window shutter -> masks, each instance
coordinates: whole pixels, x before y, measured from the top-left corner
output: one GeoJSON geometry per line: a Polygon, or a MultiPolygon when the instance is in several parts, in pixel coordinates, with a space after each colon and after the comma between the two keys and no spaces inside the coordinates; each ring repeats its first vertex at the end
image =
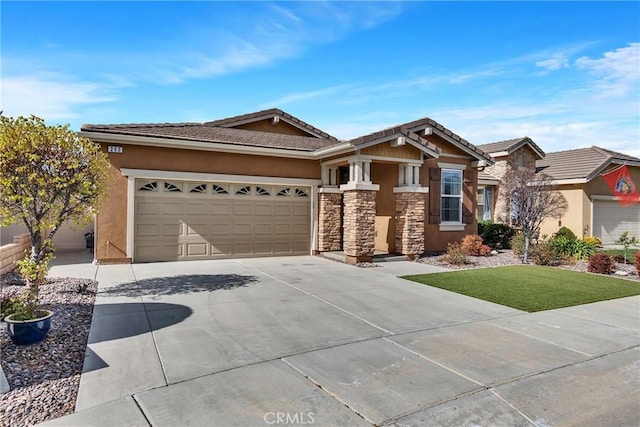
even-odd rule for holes
{"type": "Polygon", "coordinates": [[[465,224],[472,224],[474,220],[474,214],[469,208],[469,206],[472,206],[474,190],[473,185],[473,172],[470,170],[465,170],[463,176],[463,192],[462,215],[462,222],[465,224]]]}
{"type": "Polygon", "coordinates": [[[441,205],[440,207],[441,199],[440,201],[441,193],[441,173],[439,168],[429,168],[429,224],[440,224],[440,213],[441,205]]]}

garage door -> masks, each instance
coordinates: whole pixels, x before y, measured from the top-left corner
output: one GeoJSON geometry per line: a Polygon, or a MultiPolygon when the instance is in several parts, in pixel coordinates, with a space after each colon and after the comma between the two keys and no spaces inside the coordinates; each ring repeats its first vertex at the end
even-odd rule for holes
{"type": "Polygon", "coordinates": [[[136,180],[134,235],[134,261],[138,262],[289,255],[308,255],[310,251],[310,188],[302,186],[281,186],[244,183],[216,183],[161,180],[136,180]]]}
{"type": "Polygon", "coordinates": [[[630,236],[635,236],[640,239],[640,204],[636,204],[628,207],[622,207],[617,201],[601,200],[593,200],[593,235],[600,238],[605,245],[614,244],[623,232],[627,231],[630,236]]]}

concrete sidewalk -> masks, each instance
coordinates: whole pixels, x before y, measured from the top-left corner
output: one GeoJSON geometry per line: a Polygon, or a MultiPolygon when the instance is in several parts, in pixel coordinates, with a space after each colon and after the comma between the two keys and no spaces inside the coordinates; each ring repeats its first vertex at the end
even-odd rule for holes
{"type": "Polygon", "coordinates": [[[100,282],[75,414],[45,423],[49,425],[269,425],[281,418],[291,424],[344,425],[568,425],[640,425],[640,297],[633,297],[531,314],[396,278],[396,274],[419,274],[417,263],[391,262],[376,268],[359,268],[316,257],[272,258],[102,266],[68,264],[52,267],[52,275],[92,275],[100,282]]]}

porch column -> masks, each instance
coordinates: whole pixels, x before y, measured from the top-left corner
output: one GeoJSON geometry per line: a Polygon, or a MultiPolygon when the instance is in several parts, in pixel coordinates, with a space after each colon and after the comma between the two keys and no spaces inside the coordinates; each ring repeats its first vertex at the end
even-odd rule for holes
{"type": "Polygon", "coordinates": [[[348,262],[353,264],[361,262],[371,262],[374,252],[375,242],[376,190],[370,189],[355,189],[344,191],[343,248],[348,262]]]}
{"type": "Polygon", "coordinates": [[[395,242],[396,251],[407,256],[412,259],[414,259],[424,252],[425,244],[425,218],[426,196],[429,190],[428,187],[421,187],[419,181],[419,174],[420,164],[411,163],[399,164],[399,186],[394,188],[394,192],[396,197],[396,219],[395,242]]]}
{"type": "Polygon", "coordinates": [[[342,200],[342,191],[337,188],[327,188],[323,187],[318,190],[318,252],[335,251],[339,251],[342,246],[341,208],[342,200]]]}

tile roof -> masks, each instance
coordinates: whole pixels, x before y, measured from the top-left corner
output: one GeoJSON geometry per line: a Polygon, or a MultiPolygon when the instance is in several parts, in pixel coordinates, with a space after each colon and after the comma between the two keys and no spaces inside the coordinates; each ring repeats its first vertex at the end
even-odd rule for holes
{"type": "Polygon", "coordinates": [[[530,138],[525,136],[525,137],[518,138],[502,141],[495,142],[486,144],[482,144],[477,146],[485,152],[490,154],[495,153],[506,151],[510,154],[518,149],[525,144],[529,144],[534,151],[538,153],[541,158],[545,156],[545,152],[530,138]]]}
{"type": "Polygon", "coordinates": [[[456,142],[462,147],[467,149],[476,154],[477,157],[487,160],[491,163],[493,163],[492,158],[484,151],[453,132],[431,118],[426,117],[424,118],[415,120],[401,125],[412,131],[419,129],[423,129],[427,127],[431,127],[436,129],[444,134],[456,142]]]}
{"type": "Polygon", "coordinates": [[[486,180],[499,181],[501,180],[497,177],[483,170],[479,170],[481,171],[478,171],[478,180],[486,180]]]}
{"type": "Polygon", "coordinates": [[[635,163],[640,167],[640,159],[635,157],[605,149],[600,147],[592,146],[593,147],[548,153],[546,154],[545,158],[536,162],[537,172],[543,172],[556,180],[581,179],[591,180],[607,166],[612,163],[623,163],[628,162],[635,163]]]}
{"type": "Polygon", "coordinates": [[[270,148],[278,148],[302,151],[310,151],[336,144],[337,141],[324,138],[309,137],[256,131],[212,126],[195,123],[164,123],[160,124],[131,124],[109,125],[83,125],[81,129],[83,131],[113,134],[174,139],[251,146],[270,148]]]}
{"type": "Polygon", "coordinates": [[[337,141],[337,138],[281,110],[276,108],[265,110],[217,120],[203,123],[205,126],[224,127],[232,127],[244,123],[278,116],[284,118],[298,127],[308,132],[330,140],[337,141]]]}

